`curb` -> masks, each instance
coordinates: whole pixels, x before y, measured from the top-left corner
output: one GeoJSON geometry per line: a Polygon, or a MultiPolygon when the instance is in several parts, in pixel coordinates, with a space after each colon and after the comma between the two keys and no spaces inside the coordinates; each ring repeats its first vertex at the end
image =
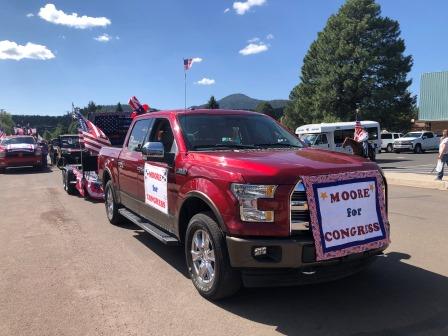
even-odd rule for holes
{"type": "Polygon", "coordinates": [[[448,181],[445,180],[441,181],[435,181],[433,176],[421,175],[417,174],[405,173],[385,173],[386,178],[389,185],[393,185],[413,187],[420,188],[432,189],[441,190],[448,190],[448,181]]]}

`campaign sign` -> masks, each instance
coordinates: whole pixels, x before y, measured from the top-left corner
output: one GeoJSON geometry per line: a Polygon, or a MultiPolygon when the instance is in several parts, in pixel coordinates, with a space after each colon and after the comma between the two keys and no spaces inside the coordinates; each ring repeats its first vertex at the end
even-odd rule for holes
{"type": "Polygon", "coordinates": [[[144,172],[145,199],[145,203],[150,206],[155,208],[163,213],[168,214],[167,180],[168,174],[168,169],[161,167],[145,163],[144,172]]]}
{"type": "Polygon", "coordinates": [[[382,186],[383,180],[379,173],[374,171],[356,172],[317,176],[302,177],[306,188],[311,218],[311,224],[316,247],[316,260],[324,260],[339,257],[372,249],[383,247],[389,245],[389,227],[385,207],[385,201],[382,186]]]}

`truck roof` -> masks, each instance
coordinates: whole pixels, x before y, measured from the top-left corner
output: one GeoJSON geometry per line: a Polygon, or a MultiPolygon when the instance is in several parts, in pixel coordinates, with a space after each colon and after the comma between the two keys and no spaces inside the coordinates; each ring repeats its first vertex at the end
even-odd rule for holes
{"type": "Polygon", "coordinates": [[[227,115],[236,114],[259,115],[263,113],[244,110],[215,109],[175,109],[173,110],[163,110],[155,112],[146,113],[138,116],[137,118],[143,118],[146,116],[158,116],[174,114],[175,115],[185,115],[206,114],[211,114],[209,115],[218,114],[229,114],[227,115]]]}

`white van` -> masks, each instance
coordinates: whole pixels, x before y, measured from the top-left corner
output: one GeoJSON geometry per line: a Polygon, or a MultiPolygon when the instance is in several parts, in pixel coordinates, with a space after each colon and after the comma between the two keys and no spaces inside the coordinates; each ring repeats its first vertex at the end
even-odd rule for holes
{"type": "MultiPolygon", "coordinates": [[[[353,138],[354,136],[355,122],[339,122],[337,123],[327,123],[303,125],[297,128],[295,132],[299,138],[311,146],[340,152],[352,153],[351,147],[349,145],[343,150],[342,145],[346,137],[353,138]]],[[[365,128],[369,135],[369,141],[375,149],[378,154],[381,147],[380,128],[380,123],[373,121],[361,121],[361,125],[365,128]]]]}

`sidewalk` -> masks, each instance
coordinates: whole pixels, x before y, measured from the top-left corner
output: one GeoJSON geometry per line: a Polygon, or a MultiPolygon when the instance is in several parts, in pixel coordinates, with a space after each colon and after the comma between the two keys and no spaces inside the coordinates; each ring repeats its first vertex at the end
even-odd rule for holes
{"type": "Polygon", "coordinates": [[[391,185],[408,186],[410,187],[425,188],[443,190],[448,190],[448,181],[447,177],[444,177],[443,181],[435,181],[435,175],[430,175],[407,173],[403,173],[385,172],[385,174],[388,184],[391,185]]]}

